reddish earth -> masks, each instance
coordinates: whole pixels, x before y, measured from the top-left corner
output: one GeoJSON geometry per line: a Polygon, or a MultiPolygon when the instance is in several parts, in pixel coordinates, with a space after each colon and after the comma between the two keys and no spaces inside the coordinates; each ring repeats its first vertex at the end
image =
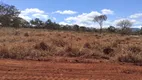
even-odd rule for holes
{"type": "Polygon", "coordinates": [[[85,63],[64,63],[54,62],[36,61],[29,61],[23,60],[25,61],[11,60],[5,60],[1,59],[0,62],[0,80],[142,80],[142,67],[140,66],[136,66],[131,64],[113,63],[103,62],[85,63]]]}

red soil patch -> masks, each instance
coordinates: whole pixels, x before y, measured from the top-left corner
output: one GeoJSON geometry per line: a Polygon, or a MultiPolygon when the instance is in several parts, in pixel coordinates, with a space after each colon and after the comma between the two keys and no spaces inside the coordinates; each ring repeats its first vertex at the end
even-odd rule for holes
{"type": "Polygon", "coordinates": [[[142,80],[142,67],[129,64],[123,64],[104,62],[84,63],[63,63],[55,62],[37,61],[29,61],[7,60],[2,60],[1,58],[0,63],[0,80],[142,80]]]}

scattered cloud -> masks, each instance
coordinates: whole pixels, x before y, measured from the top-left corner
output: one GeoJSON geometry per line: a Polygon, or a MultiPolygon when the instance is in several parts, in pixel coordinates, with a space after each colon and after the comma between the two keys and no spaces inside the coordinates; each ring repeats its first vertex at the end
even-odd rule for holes
{"type": "MultiPolygon", "coordinates": [[[[35,18],[39,18],[44,21],[50,18],[51,19],[54,21],[56,21],[60,24],[63,25],[72,25],[76,24],[81,26],[92,27],[99,28],[99,25],[98,24],[93,22],[93,17],[96,16],[103,14],[108,15],[113,15],[114,13],[115,12],[109,9],[104,9],[99,12],[97,11],[92,11],[89,13],[84,13],[74,16],[70,16],[66,18],[62,21],[57,21],[58,20],[54,17],[48,16],[51,14],[48,14],[44,11],[37,8],[28,8],[26,9],[21,11],[21,14],[18,16],[28,21],[30,21],[30,20],[35,18]]],[[[138,19],[142,17],[142,13],[137,13],[135,14],[128,16],[130,17],[125,18],[121,18],[114,20],[108,20],[104,22],[104,28],[110,26],[110,25],[115,26],[116,26],[117,23],[122,20],[127,19],[134,23],[133,27],[142,27],[140,26],[142,23],[142,21],[141,21],[138,19]]],[[[78,13],[76,11],[66,10],[62,11],[58,10],[58,11],[52,13],[65,14],[66,14],[70,15],[78,13]]],[[[50,13],[53,15],[55,14],[50,13]]]]}
{"type": "Polygon", "coordinates": [[[54,16],[53,19],[55,22],[57,20],[54,16]]]}
{"type": "Polygon", "coordinates": [[[20,12],[24,15],[26,15],[32,13],[30,14],[34,13],[38,13],[41,14],[46,13],[42,10],[37,9],[39,8],[28,8],[20,12]]]}
{"type": "Polygon", "coordinates": [[[37,8],[28,8],[26,9],[21,11],[21,14],[18,16],[20,17],[28,21],[29,21],[34,18],[39,18],[43,20],[47,20],[48,18],[48,16],[44,11],[37,8]]]}
{"type": "Polygon", "coordinates": [[[21,14],[18,16],[28,21],[30,21],[32,18],[26,15],[21,14]]]}
{"type": "Polygon", "coordinates": [[[96,11],[93,11],[89,13],[84,13],[80,15],[73,17],[69,17],[64,20],[68,22],[69,21],[81,22],[85,23],[83,22],[87,22],[90,21],[88,22],[92,21],[94,16],[100,15],[102,14],[96,11]]]}
{"type": "Polygon", "coordinates": [[[52,13],[66,14],[70,15],[78,13],[75,11],[69,10],[65,10],[63,11],[59,10],[52,13]]]}
{"type": "Polygon", "coordinates": [[[46,20],[48,19],[48,15],[44,14],[33,14],[32,17],[38,18],[46,20]]]}
{"type": "MultiPolygon", "coordinates": [[[[114,14],[114,11],[113,11],[109,9],[105,9],[101,10],[101,12],[96,11],[92,11],[89,13],[83,13],[77,16],[71,17],[66,18],[64,21],[66,23],[68,23],[77,24],[81,26],[94,27],[98,28],[100,26],[98,24],[93,22],[93,17],[96,16],[103,14],[110,15],[114,14]]],[[[108,21],[104,23],[106,27],[107,26],[111,23],[111,22],[108,21]]]]}
{"type": "Polygon", "coordinates": [[[104,9],[100,11],[103,13],[101,14],[107,14],[105,15],[110,14],[110,15],[114,14],[114,11],[113,11],[109,9],[104,9]]]}
{"type": "Polygon", "coordinates": [[[129,18],[141,18],[142,17],[142,13],[137,13],[129,16],[131,17],[129,18]]]}

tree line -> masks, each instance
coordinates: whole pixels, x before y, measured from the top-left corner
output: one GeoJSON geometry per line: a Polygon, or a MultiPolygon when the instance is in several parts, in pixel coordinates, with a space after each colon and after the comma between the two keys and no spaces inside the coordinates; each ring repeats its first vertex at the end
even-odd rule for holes
{"type": "Polygon", "coordinates": [[[18,10],[15,6],[3,3],[4,2],[0,2],[0,26],[3,27],[8,27],[21,28],[19,27],[28,28],[34,28],[38,29],[41,28],[43,29],[58,30],[75,31],[90,32],[97,32],[101,33],[106,32],[114,33],[129,34],[142,34],[142,29],[138,31],[132,31],[131,26],[134,24],[131,21],[127,20],[123,20],[118,22],[117,25],[121,28],[117,28],[113,26],[109,26],[108,28],[103,28],[103,22],[107,20],[107,16],[105,15],[94,16],[93,18],[93,22],[97,22],[99,24],[100,28],[100,29],[93,28],[82,26],[76,25],[78,24],[74,25],[61,25],[55,22],[53,22],[49,19],[46,21],[45,22],[41,20],[38,18],[36,18],[30,21],[29,22],[24,19],[19,17],[20,11],[21,10],[18,10]]]}

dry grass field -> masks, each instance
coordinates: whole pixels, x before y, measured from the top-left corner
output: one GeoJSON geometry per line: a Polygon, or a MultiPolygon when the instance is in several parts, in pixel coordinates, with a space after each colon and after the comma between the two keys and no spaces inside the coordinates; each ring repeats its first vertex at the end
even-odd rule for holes
{"type": "Polygon", "coordinates": [[[141,68],[142,62],[142,36],[136,36],[132,35],[122,36],[118,34],[102,33],[104,34],[82,32],[56,31],[52,31],[40,29],[30,29],[22,28],[18,29],[10,28],[1,28],[0,31],[0,80],[142,80],[142,66],[141,68]]]}
{"type": "Polygon", "coordinates": [[[126,36],[122,36],[118,34],[113,34],[105,33],[101,34],[95,33],[80,32],[58,31],[52,31],[40,29],[27,29],[19,28],[21,29],[7,28],[1,28],[0,31],[0,58],[20,59],[31,60],[44,60],[42,61],[49,60],[77,62],[91,62],[94,60],[100,60],[118,62],[123,62],[138,63],[142,63],[142,36],[136,36],[132,35],[126,36]]]}

